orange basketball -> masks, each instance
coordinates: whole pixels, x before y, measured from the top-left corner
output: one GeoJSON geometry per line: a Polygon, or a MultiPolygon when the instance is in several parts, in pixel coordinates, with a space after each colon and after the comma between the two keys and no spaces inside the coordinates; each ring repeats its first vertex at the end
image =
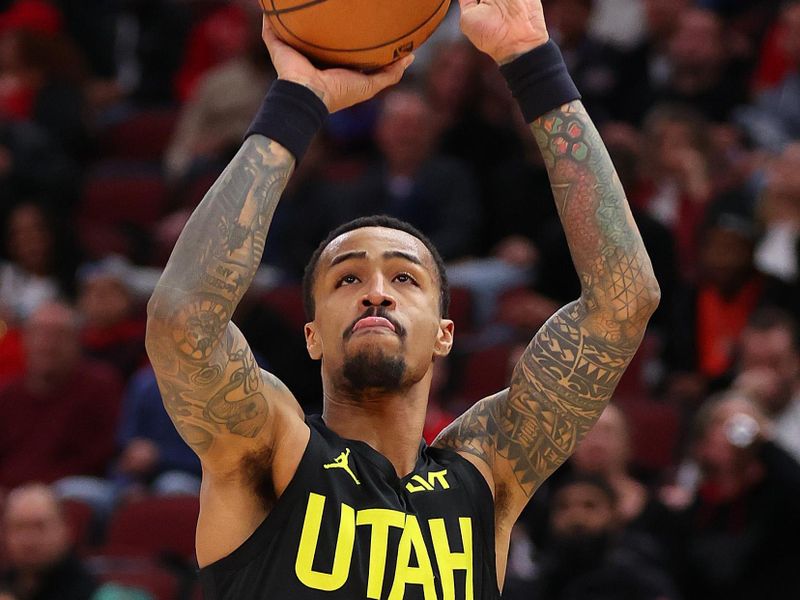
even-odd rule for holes
{"type": "Polygon", "coordinates": [[[318,64],[330,66],[336,65],[365,70],[372,70],[388,64],[416,50],[432,33],[446,15],[451,0],[260,0],[261,5],[278,36],[318,64]]]}

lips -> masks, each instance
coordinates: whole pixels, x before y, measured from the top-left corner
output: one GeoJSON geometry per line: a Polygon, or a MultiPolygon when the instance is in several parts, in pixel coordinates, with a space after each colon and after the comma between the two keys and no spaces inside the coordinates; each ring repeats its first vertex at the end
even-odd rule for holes
{"type": "Polygon", "coordinates": [[[353,332],[364,329],[373,328],[386,328],[393,332],[396,331],[395,327],[388,319],[381,317],[374,316],[370,317],[366,317],[361,319],[356,322],[352,329],[353,332]]]}

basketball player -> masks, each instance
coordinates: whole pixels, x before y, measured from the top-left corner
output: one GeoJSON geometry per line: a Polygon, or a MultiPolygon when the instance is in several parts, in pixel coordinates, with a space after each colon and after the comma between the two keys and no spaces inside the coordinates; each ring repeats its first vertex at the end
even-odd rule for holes
{"type": "Polygon", "coordinates": [[[660,295],[649,261],[610,159],[547,32],[540,0],[461,0],[463,33],[500,65],[542,149],[583,291],[579,299],[558,311],[536,335],[516,367],[511,387],[480,401],[448,427],[428,449],[421,438],[434,361],[451,351],[455,326],[447,317],[447,283],[442,261],[429,240],[406,224],[386,218],[367,218],[342,227],[323,242],[306,271],[306,341],[310,357],[320,360],[324,394],[324,415],[306,418],[290,390],[272,375],[261,370],[231,316],[258,267],[270,221],[289,176],[326,114],[364,100],[399,80],[407,59],[370,76],[342,69],[318,70],[265,27],[263,36],[279,75],[239,152],[188,222],[149,304],[147,344],[166,407],[180,433],[200,457],[204,468],[196,549],[207,599],[248,600],[400,600],[487,600],[500,598],[512,525],[538,486],[564,461],[600,415],[640,341],[660,295]]]}

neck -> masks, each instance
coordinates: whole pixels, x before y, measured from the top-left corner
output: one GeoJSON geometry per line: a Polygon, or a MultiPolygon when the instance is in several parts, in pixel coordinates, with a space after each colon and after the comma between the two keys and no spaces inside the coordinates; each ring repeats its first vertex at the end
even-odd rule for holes
{"type": "Polygon", "coordinates": [[[430,387],[430,374],[426,376],[423,380],[401,392],[371,394],[367,392],[359,397],[343,393],[326,382],[324,386],[324,404],[323,417],[327,426],[341,437],[365,442],[388,459],[394,467],[399,478],[413,471],[417,458],[419,444],[422,436],[430,387]]]}

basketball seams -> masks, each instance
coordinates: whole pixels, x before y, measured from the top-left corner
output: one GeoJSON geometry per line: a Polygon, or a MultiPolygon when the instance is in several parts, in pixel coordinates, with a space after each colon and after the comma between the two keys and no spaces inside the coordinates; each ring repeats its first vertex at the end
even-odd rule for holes
{"type": "Polygon", "coordinates": [[[283,14],[297,11],[327,2],[329,0],[310,0],[303,4],[281,9],[275,7],[274,0],[271,0],[272,9],[268,10],[262,5],[263,13],[268,16],[278,16],[283,14]]]}
{"type": "MultiPolygon", "coordinates": [[[[316,50],[322,52],[348,54],[373,51],[393,46],[413,35],[432,21],[448,6],[450,0],[441,0],[429,16],[412,29],[395,38],[375,45],[356,48],[338,48],[320,45],[309,41],[299,36],[290,29],[282,17],[283,14],[294,12],[304,8],[308,8],[325,2],[328,0],[311,0],[301,5],[283,9],[275,7],[275,0],[269,0],[273,10],[267,10],[262,2],[262,6],[272,22],[280,26],[283,35],[291,37],[297,44],[304,46],[310,50],[316,50]]],[[[315,57],[319,60],[325,61],[325,57],[315,57]]],[[[370,66],[366,64],[350,66],[370,66]]]]}

